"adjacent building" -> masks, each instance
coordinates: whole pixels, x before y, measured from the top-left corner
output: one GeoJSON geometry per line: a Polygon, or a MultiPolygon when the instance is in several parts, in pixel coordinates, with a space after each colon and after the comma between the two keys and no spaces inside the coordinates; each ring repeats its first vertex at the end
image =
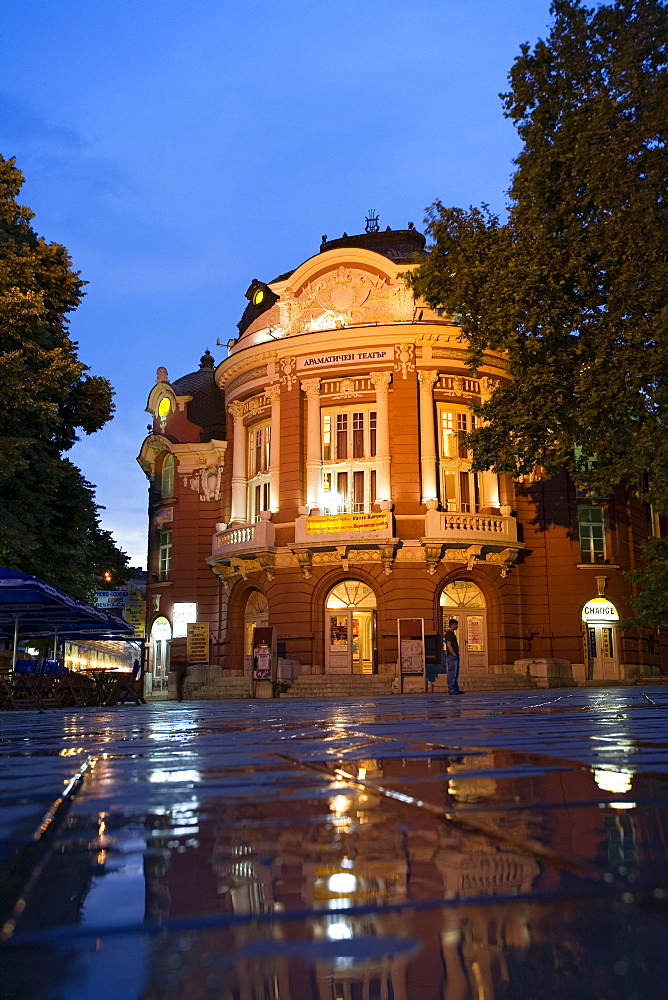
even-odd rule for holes
{"type": "Polygon", "coordinates": [[[661,670],[661,643],[651,631],[621,632],[618,621],[631,615],[626,571],[637,566],[642,542],[661,527],[649,508],[622,487],[612,497],[580,497],[565,475],[546,482],[539,471],[519,481],[475,470],[461,435],[475,426],[475,407],[510,377],[503,353],[488,350],[478,371],[469,370],[460,330],[453,318],[416,301],[403,276],[425,252],[425,238],[411,226],[405,230],[372,231],[322,242],[318,254],[273,281],[252,280],[237,337],[229,341],[227,358],[217,365],[207,350],[197,371],[173,380],[161,367],[146,406],[154,421],[138,458],[150,481],[149,577],[147,591],[149,668],[155,687],[165,686],[170,651],[183,642],[187,620],[210,623],[210,656],[205,691],[215,691],[215,678],[246,678],[251,674],[253,629],[270,624],[276,629],[285,673],[294,690],[325,690],[323,677],[340,676],[356,689],[396,690],[399,619],[422,620],[433,650],[451,616],[459,621],[463,685],[480,686],[508,677],[560,681],[626,681],[661,670]]]}

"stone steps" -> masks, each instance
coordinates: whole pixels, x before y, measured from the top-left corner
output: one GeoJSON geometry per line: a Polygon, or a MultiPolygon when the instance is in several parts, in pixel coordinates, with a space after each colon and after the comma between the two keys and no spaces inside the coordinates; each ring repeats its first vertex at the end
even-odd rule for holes
{"type": "Polygon", "coordinates": [[[388,695],[392,693],[392,685],[393,677],[389,675],[349,675],[345,676],[325,675],[302,675],[293,681],[289,690],[281,695],[282,698],[354,697],[359,696],[363,697],[388,695]]]}

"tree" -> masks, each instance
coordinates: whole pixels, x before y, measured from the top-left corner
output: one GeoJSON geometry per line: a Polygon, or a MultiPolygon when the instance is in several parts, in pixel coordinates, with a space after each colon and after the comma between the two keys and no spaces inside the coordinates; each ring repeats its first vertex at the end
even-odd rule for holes
{"type": "Polygon", "coordinates": [[[84,283],[73,269],[66,248],[38,237],[30,225],[34,213],[16,202],[24,178],[14,161],[0,158],[0,565],[36,574],[80,599],[90,598],[107,570],[119,581],[127,578],[127,557],[116,547],[110,534],[101,530],[92,487],[63,455],[76,442],[78,429],[90,435],[109,420],[113,411],[111,384],[104,378],[86,375],[89,369],[77,359],[77,344],[68,338],[68,316],[82,300],[84,283]]]}
{"type": "MultiPolygon", "coordinates": [[[[542,466],[549,475],[567,469],[579,485],[606,495],[619,482],[637,491],[662,512],[668,513],[668,226],[666,211],[668,99],[668,7],[665,0],[619,0],[589,9],[578,0],[554,0],[551,34],[532,48],[524,44],[509,74],[510,91],[502,96],[505,115],[515,123],[523,145],[510,186],[507,218],[503,221],[484,207],[465,210],[433,204],[427,222],[435,244],[430,255],[409,279],[415,291],[430,304],[456,315],[469,345],[471,366],[479,366],[484,349],[499,348],[507,351],[513,383],[500,387],[479,411],[485,421],[468,436],[478,467],[518,475],[542,466]]],[[[664,620],[655,624],[668,624],[668,596],[664,596],[664,620]]]]}

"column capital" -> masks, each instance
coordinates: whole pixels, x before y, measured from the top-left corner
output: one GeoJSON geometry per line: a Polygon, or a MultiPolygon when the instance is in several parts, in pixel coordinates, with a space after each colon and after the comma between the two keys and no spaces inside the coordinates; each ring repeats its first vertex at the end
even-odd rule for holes
{"type": "Polygon", "coordinates": [[[308,400],[319,396],[321,382],[320,378],[309,378],[311,379],[302,380],[300,384],[308,400]]]}
{"type": "Polygon", "coordinates": [[[370,380],[377,392],[388,390],[392,377],[391,372],[383,371],[385,372],[376,372],[370,373],[370,380]]]}
{"type": "Polygon", "coordinates": [[[423,370],[418,372],[418,378],[421,391],[431,392],[438,378],[438,372],[434,371],[423,370]]]}
{"type": "Polygon", "coordinates": [[[242,401],[234,401],[228,405],[228,410],[232,416],[235,422],[243,417],[244,408],[242,401]]]}
{"type": "Polygon", "coordinates": [[[274,385],[269,387],[265,391],[265,395],[269,401],[272,406],[280,401],[280,385],[274,385]]]}

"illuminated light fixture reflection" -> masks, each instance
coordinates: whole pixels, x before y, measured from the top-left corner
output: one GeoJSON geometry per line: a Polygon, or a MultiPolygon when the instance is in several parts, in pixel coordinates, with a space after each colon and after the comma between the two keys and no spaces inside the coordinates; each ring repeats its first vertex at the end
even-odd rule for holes
{"type": "Polygon", "coordinates": [[[636,808],[636,802],[612,802],[607,804],[612,808],[619,810],[627,810],[636,808]]]}
{"type": "Polygon", "coordinates": [[[334,515],[343,505],[346,499],[339,492],[334,490],[335,491],[325,491],[321,496],[321,505],[324,510],[334,515]]]}
{"type": "Polygon", "coordinates": [[[328,890],[332,893],[347,895],[354,893],[357,887],[357,877],[349,872],[338,872],[331,875],[328,880],[328,890]]]}
{"type": "Polygon", "coordinates": [[[182,769],[180,770],[157,770],[152,772],[149,776],[149,781],[153,783],[174,782],[189,782],[187,781],[197,782],[201,780],[200,773],[194,769],[182,769]]]}
{"type": "Polygon", "coordinates": [[[330,809],[335,815],[340,816],[344,815],[350,808],[350,797],[342,795],[337,795],[330,801],[330,809]]]}
{"type": "Polygon", "coordinates": [[[343,921],[339,921],[329,925],[327,928],[327,937],[331,940],[341,940],[352,939],[353,935],[352,930],[349,924],[343,921]]]}
{"type": "Polygon", "coordinates": [[[631,790],[633,773],[626,771],[618,771],[603,769],[596,769],[594,772],[594,779],[598,787],[602,790],[618,794],[622,794],[631,790]]]}

